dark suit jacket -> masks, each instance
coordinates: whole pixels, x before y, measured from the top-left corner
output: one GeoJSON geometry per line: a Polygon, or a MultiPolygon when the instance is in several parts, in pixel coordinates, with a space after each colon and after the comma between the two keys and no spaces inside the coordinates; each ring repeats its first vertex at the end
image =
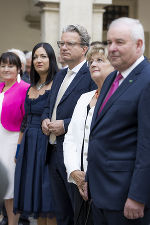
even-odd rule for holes
{"type": "MultiPolygon", "coordinates": [[[[56,115],[56,119],[59,120],[64,120],[64,124],[65,132],[67,132],[68,126],[70,122],[73,112],[75,106],[79,97],[84,93],[93,90],[97,88],[96,84],[92,81],[89,70],[86,62],[81,68],[67,89],[59,103],[57,108],[56,115]]],[[[49,99],[48,104],[42,116],[42,120],[47,118],[51,118],[53,110],[57,96],[59,89],[67,72],[67,69],[63,69],[58,72],[53,82],[53,84],[51,90],[50,98],[49,99]]],[[[63,145],[64,135],[62,135],[57,137],[56,142],[57,140],[57,148],[59,155],[58,153],[58,158],[62,163],[63,161],[63,145]]]]}
{"type": "Polygon", "coordinates": [[[127,77],[118,88],[108,101],[98,117],[98,112],[101,105],[116,75],[116,71],[110,74],[106,79],[102,88],[95,110],[91,126],[91,131],[89,139],[88,168],[87,177],[93,201],[97,207],[110,210],[123,210],[125,202],[128,197],[143,203],[149,207],[150,205],[150,64],[145,58],[127,77]]]}

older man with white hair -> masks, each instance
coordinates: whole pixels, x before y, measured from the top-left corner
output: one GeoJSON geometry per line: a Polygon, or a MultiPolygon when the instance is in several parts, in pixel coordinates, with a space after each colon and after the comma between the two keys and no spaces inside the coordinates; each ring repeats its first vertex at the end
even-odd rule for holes
{"type": "Polygon", "coordinates": [[[107,34],[107,38],[109,59],[111,63],[116,70],[107,77],[102,88],[95,110],[91,126],[91,131],[89,139],[88,160],[88,167],[87,178],[91,195],[93,202],[93,209],[94,225],[146,225],[150,224],[149,220],[150,206],[150,116],[150,63],[143,57],[145,45],[143,25],[137,20],[129,18],[119,18],[111,23],[107,34]]]}

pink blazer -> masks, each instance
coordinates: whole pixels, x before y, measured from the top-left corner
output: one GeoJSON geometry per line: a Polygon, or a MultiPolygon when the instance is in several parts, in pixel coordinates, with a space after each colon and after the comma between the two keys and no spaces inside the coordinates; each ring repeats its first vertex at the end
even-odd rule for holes
{"type": "MultiPolygon", "coordinates": [[[[19,82],[21,83],[16,82],[15,84],[4,93],[4,97],[2,105],[1,118],[1,123],[5,129],[9,130],[10,131],[20,131],[20,127],[25,113],[24,104],[25,99],[27,90],[28,89],[30,85],[29,84],[24,82],[24,81],[19,82]]],[[[0,83],[0,91],[1,93],[5,84],[5,83],[1,82],[3,83],[0,83]]]]}

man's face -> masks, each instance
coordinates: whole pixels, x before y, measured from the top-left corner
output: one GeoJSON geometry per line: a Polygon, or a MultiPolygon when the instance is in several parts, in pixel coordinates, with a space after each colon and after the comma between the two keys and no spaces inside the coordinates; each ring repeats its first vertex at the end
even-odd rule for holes
{"type": "Polygon", "coordinates": [[[80,44],[81,42],[79,34],[76,32],[64,32],[66,33],[62,33],[61,39],[61,43],[65,43],[60,45],[60,53],[62,57],[62,58],[68,65],[68,66],[73,68],[73,67],[77,65],[82,61],[84,60],[86,51],[87,51],[87,46],[83,46],[80,44]]]}
{"type": "Polygon", "coordinates": [[[132,39],[130,29],[125,25],[121,25],[115,26],[115,25],[109,28],[107,35],[108,49],[108,56],[110,61],[114,68],[120,71],[121,72],[129,68],[137,59],[142,53],[141,52],[141,40],[136,41],[132,39]]]}
{"type": "Polygon", "coordinates": [[[29,76],[31,69],[31,59],[29,58],[30,59],[26,59],[26,71],[28,74],[29,76]]]}

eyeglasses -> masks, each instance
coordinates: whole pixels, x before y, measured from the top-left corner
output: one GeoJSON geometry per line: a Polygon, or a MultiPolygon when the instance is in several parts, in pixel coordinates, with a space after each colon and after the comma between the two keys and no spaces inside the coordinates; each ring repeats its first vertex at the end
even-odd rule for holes
{"type": "Polygon", "coordinates": [[[63,47],[64,45],[68,48],[72,48],[76,45],[85,45],[83,43],[77,42],[67,42],[61,41],[57,41],[57,44],[59,48],[63,47]]]}

